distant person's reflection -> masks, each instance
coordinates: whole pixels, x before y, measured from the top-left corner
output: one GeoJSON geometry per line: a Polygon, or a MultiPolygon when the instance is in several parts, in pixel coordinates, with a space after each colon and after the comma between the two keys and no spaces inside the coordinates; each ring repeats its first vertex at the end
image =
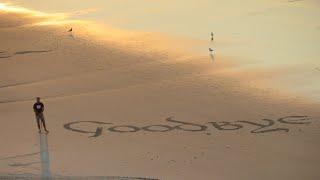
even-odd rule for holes
{"type": "Polygon", "coordinates": [[[214,50],[211,48],[209,48],[210,56],[212,60],[213,62],[214,60],[214,50]]]}
{"type": "Polygon", "coordinates": [[[212,62],[214,62],[215,58],[214,60],[214,56],[211,52],[210,55],[212,62]]]}

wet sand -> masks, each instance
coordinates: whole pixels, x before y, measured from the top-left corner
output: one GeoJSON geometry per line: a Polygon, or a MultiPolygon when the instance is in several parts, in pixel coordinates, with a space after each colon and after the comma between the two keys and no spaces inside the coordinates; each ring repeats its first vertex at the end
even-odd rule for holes
{"type": "Polygon", "coordinates": [[[0,174],[38,176],[43,172],[46,176],[101,177],[111,176],[118,177],[140,177],[160,179],[288,179],[318,179],[319,173],[320,157],[318,153],[320,146],[319,102],[256,83],[257,78],[266,77],[262,72],[249,72],[237,71],[237,59],[218,53],[213,63],[209,54],[198,54],[185,51],[188,40],[181,44],[171,37],[151,33],[135,32],[128,33],[124,31],[106,27],[98,32],[93,32],[84,22],[67,24],[75,30],[72,38],[64,25],[35,25],[40,22],[51,18],[30,18],[29,13],[18,13],[20,20],[15,19],[17,13],[1,13],[0,19],[10,19],[0,26],[0,38],[4,43],[0,44],[0,71],[0,130],[1,134],[0,139],[5,145],[0,148],[0,174]],[[32,107],[36,96],[42,97],[45,104],[45,115],[50,133],[45,136],[45,143],[40,139],[44,134],[38,135],[32,107]],[[46,148],[48,153],[43,153],[46,148]]]}

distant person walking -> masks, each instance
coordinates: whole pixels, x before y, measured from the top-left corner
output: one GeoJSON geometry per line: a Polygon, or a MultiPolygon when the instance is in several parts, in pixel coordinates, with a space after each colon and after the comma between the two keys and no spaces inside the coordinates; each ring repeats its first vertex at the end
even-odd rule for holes
{"type": "Polygon", "coordinates": [[[44,116],[43,114],[44,110],[44,105],[41,101],[40,103],[40,97],[37,97],[36,100],[37,100],[35,104],[34,102],[33,109],[34,110],[37,122],[37,126],[38,126],[39,133],[41,133],[41,122],[43,126],[45,131],[46,132],[48,133],[49,132],[46,128],[44,116]]]}

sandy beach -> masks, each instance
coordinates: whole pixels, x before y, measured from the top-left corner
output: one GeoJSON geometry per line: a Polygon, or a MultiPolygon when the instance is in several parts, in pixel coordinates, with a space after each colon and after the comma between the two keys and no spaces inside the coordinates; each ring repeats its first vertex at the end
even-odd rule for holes
{"type": "MultiPolygon", "coordinates": [[[[62,14],[46,13],[25,8],[13,8],[0,3],[0,143],[0,177],[48,178],[101,179],[144,179],[179,180],[207,180],[211,179],[230,180],[246,179],[317,180],[320,176],[318,169],[320,165],[320,101],[315,96],[320,87],[315,80],[320,77],[320,72],[310,65],[270,66],[263,68],[250,63],[243,65],[232,54],[218,53],[212,56],[207,52],[190,51],[194,44],[202,45],[207,44],[201,40],[171,36],[163,33],[136,31],[131,31],[87,21],[73,20],[62,14]],[[38,134],[32,106],[36,97],[41,97],[45,107],[45,117],[50,134],[38,134]],[[307,88],[291,88],[295,82],[307,88]],[[67,32],[72,27],[74,32],[67,32]],[[303,78],[308,77],[307,83],[303,78]]],[[[229,42],[221,40],[216,43],[216,49],[227,47],[229,42]]]]}

